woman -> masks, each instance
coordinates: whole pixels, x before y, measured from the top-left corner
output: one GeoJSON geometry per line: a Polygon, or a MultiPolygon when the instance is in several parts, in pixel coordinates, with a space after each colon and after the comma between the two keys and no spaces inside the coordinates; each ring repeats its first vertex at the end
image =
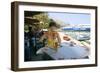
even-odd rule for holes
{"type": "Polygon", "coordinates": [[[45,38],[47,41],[47,42],[45,46],[47,48],[51,48],[57,51],[58,46],[60,45],[61,41],[59,34],[56,30],[57,30],[57,24],[56,23],[52,21],[53,22],[50,22],[48,31],[44,33],[44,34],[41,39],[42,42],[45,38]]]}

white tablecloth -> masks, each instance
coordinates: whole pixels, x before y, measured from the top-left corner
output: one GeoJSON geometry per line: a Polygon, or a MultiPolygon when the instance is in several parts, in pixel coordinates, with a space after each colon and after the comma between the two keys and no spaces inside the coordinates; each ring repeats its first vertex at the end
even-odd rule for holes
{"type": "Polygon", "coordinates": [[[88,52],[87,48],[83,47],[78,45],[70,46],[71,45],[67,43],[63,43],[62,42],[61,47],[59,47],[57,51],[54,50],[50,48],[46,49],[42,49],[44,48],[40,49],[40,50],[45,53],[49,55],[51,57],[56,60],[63,59],[80,59],[85,57],[89,55],[89,50],[88,52]]]}

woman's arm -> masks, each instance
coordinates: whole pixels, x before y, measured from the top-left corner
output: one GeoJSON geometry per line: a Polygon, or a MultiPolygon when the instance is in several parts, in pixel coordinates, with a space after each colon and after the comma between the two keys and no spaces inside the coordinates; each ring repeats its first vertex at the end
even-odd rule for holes
{"type": "Polygon", "coordinates": [[[39,41],[42,42],[46,37],[44,34],[40,39],[39,41]]]}

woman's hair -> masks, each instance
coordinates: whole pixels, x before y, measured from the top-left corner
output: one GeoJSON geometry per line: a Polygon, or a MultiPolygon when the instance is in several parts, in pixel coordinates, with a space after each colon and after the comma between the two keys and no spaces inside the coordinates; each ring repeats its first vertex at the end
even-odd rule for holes
{"type": "Polygon", "coordinates": [[[57,26],[56,22],[52,21],[49,23],[49,27],[53,27],[51,26],[57,27],[57,26]]]}

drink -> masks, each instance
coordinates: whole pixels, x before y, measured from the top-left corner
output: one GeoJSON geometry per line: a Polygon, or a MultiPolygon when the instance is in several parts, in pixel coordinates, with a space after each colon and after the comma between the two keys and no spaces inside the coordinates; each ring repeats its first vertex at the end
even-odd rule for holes
{"type": "Polygon", "coordinates": [[[58,48],[58,42],[55,42],[54,48],[57,52],[58,48]]]}

